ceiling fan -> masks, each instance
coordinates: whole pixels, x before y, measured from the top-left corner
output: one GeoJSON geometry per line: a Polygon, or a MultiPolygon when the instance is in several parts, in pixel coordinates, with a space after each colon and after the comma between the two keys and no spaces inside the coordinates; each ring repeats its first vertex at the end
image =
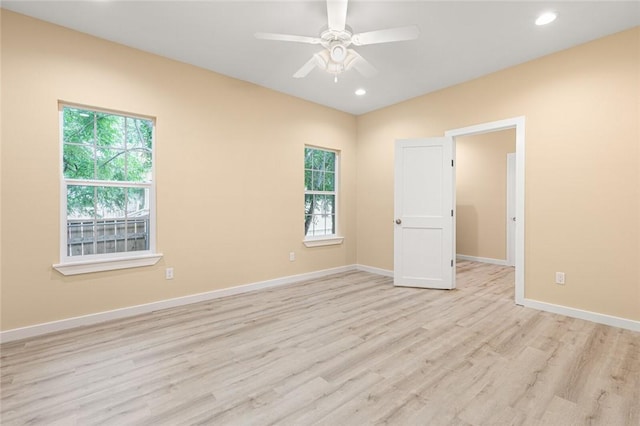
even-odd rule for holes
{"type": "Polygon", "coordinates": [[[337,83],[337,75],[352,68],[356,70],[366,77],[374,76],[378,70],[354,50],[348,47],[351,45],[360,46],[417,39],[420,30],[415,26],[410,26],[386,29],[354,34],[346,24],[346,20],[348,0],[327,0],[328,29],[324,30],[319,37],[314,37],[272,33],[255,33],[256,38],[266,40],[287,41],[321,45],[324,49],[314,54],[292,77],[301,78],[306,76],[316,67],[334,75],[334,79],[337,83]]]}

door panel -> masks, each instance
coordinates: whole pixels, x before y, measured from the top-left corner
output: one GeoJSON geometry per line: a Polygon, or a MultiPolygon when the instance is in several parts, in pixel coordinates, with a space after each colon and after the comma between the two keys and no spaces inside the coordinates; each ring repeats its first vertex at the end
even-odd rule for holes
{"type": "Polygon", "coordinates": [[[454,288],[455,284],[453,271],[454,235],[452,210],[453,206],[453,142],[451,138],[439,138],[396,141],[395,154],[395,215],[396,221],[394,235],[394,284],[400,286],[448,289],[454,288]]]}

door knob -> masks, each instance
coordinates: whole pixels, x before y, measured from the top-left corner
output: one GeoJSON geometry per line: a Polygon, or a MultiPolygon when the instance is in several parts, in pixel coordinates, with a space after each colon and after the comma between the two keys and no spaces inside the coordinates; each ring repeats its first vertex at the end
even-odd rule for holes
{"type": "Polygon", "coordinates": [[[400,220],[399,218],[395,220],[395,223],[399,225],[400,224],[402,223],[401,218],[400,220]]]}

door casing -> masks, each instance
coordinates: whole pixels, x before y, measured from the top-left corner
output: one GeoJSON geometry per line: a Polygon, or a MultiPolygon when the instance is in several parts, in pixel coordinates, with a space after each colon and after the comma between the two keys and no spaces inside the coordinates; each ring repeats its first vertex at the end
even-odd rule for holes
{"type": "Polygon", "coordinates": [[[515,153],[508,153],[507,157],[506,198],[506,262],[507,266],[515,266],[515,227],[517,220],[515,209],[515,153]]]}

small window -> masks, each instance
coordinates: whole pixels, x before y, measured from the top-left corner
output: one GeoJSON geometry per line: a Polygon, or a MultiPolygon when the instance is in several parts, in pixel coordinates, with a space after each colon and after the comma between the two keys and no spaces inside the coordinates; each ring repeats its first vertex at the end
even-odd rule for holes
{"type": "Polygon", "coordinates": [[[139,255],[153,253],[155,236],[153,232],[154,226],[153,144],[154,140],[154,123],[152,119],[79,107],[63,105],[61,109],[62,175],[62,209],[63,213],[61,259],[63,263],[139,255]]]}
{"type": "Polygon", "coordinates": [[[323,149],[305,147],[305,209],[304,224],[305,238],[331,237],[336,235],[337,225],[337,185],[338,156],[337,152],[323,149]]]}

